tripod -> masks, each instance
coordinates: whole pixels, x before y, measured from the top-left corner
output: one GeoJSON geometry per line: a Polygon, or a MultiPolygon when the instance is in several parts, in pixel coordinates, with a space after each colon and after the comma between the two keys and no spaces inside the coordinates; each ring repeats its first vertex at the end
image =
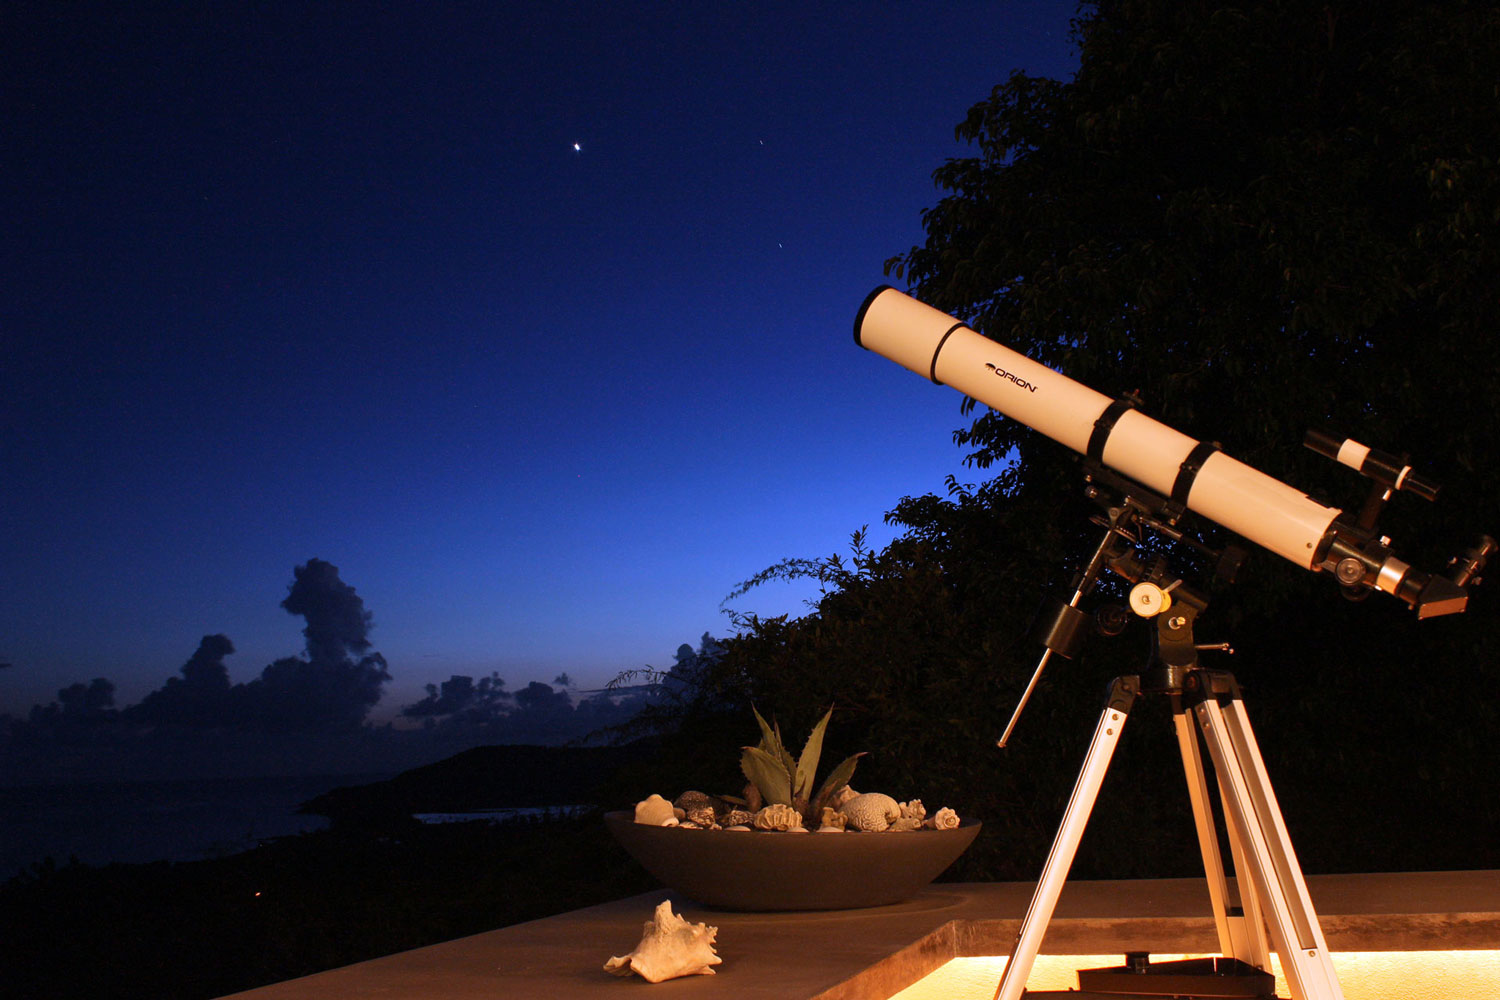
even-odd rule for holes
{"type": "MultiPolygon", "coordinates": [[[[1064,996],[1076,1000],[1095,997],[1274,998],[1274,978],[1270,976],[1268,942],[1281,958],[1294,1000],[1342,1000],[1343,995],[1233,675],[1198,667],[1192,628],[1202,600],[1181,600],[1167,611],[1160,588],[1142,593],[1159,607],[1153,669],[1144,676],[1121,676],[1114,681],[994,1000],[1064,996]],[[1222,957],[1152,964],[1145,953],[1128,953],[1126,967],[1078,971],[1080,992],[1026,992],[1024,988],[1125,723],[1134,704],[1142,694],[1169,698],[1193,811],[1222,957]],[[1198,736],[1200,731],[1213,763],[1236,878],[1237,902],[1225,874],[1198,736]]],[[[1133,592],[1132,606],[1142,613],[1133,592]]]]}

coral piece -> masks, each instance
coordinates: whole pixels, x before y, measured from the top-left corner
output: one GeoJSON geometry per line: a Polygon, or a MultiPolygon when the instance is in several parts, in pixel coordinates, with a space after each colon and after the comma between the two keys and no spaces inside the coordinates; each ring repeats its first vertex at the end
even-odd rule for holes
{"type": "Polygon", "coordinates": [[[845,803],[840,809],[847,819],[849,824],[859,830],[869,832],[877,832],[886,830],[890,824],[901,817],[900,804],[890,796],[879,793],[865,793],[856,796],[845,803]]]}
{"type": "Polygon", "coordinates": [[[634,821],[641,824],[657,826],[676,826],[679,819],[672,804],[658,794],[652,794],[646,799],[636,804],[634,814],[634,821]]]}
{"type": "Polygon", "coordinates": [[[653,919],[643,923],[643,935],[635,950],[623,956],[611,957],[604,965],[604,970],[618,976],[627,976],[633,973],[653,983],[689,975],[713,975],[716,971],[711,967],[722,962],[715,952],[714,943],[718,928],[701,923],[690,923],[682,916],[672,913],[670,901],[664,901],[655,908],[653,919]]]}
{"type": "Polygon", "coordinates": [[[829,798],[827,805],[835,809],[841,809],[843,805],[860,794],[846,784],[832,794],[829,798]]]}
{"type": "Polygon", "coordinates": [[[898,832],[918,830],[922,827],[923,821],[914,817],[906,816],[902,816],[893,821],[887,829],[891,832],[898,832]]]}
{"type": "Polygon", "coordinates": [[[960,824],[959,818],[954,810],[946,807],[939,809],[925,824],[931,828],[941,830],[957,828],[960,824]]]}
{"type": "Polygon", "coordinates": [[[801,828],[801,816],[796,809],[788,805],[777,803],[765,807],[755,814],[754,825],[757,829],[771,831],[791,831],[801,828]]]}
{"type": "Polygon", "coordinates": [[[926,818],[926,811],[921,800],[918,799],[903,803],[900,803],[901,819],[914,819],[920,822],[926,818]]]}
{"type": "Polygon", "coordinates": [[[830,830],[837,831],[843,831],[847,824],[847,817],[832,807],[823,807],[820,819],[819,832],[830,830]]]}

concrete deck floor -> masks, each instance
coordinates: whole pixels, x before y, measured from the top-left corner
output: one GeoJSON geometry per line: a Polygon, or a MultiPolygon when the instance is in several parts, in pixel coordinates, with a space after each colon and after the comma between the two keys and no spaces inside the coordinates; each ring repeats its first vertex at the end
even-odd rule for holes
{"type": "MultiPolygon", "coordinates": [[[[668,1000],[772,1000],[884,1000],[957,956],[1008,954],[1033,891],[1032,883],[937,883],[907,903],[861,910],[763,914],[716,911],[661,890],[236,994],[236,1000],[379,998],[386,1000],[518,1000],[631,996],[643,989],[668,1000]],[[671,898],[675,913],[718,927],[717,950],[722,960],[714,976],[693,976],[652,985],[636,977],[618,978],[601,970],[606,958],[631,952],[658,902],[671,898]]],[[[1307,882],[1331,951],[1406,951],[1500,949],[1500,871],[1311,876],[1307,882]]],[[[1044,954],[1103,954],[1135,950],[1213,953],[1218,947],[1202,879],[1067,883],[1042,948],[1044,954]]]]}

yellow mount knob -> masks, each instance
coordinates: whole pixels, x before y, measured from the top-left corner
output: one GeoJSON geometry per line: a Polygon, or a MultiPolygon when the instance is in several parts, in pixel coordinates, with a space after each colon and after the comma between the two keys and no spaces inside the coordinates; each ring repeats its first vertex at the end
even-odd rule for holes
{"type": "Polygon", "coordinates": [[[1130,609],[1139,616],[1145,618],[1153,617],[1169,609],[1172,603],[1170,595],[1154,583],[1140,582],[1131,588],[1128,597],[1130,609]]]}

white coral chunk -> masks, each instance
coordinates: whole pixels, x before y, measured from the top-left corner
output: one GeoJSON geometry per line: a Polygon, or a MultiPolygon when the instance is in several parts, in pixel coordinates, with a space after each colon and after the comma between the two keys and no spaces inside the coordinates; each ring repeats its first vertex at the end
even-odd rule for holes
{"type": "Polygon", "coordinates": [[[636,804],[634,812],[634,821],[641,824],[659,826],[676,825],[680,818],[671,803],[658,794],[652,794],[646,799],[636,804]]]}
{"type": "Polygon", "coordinates": [[[840,808],[849,801],[858,796],[859,793],[854,790],[848,785],[844,785],[829,797],[826,804],[836,809],[840,808]]]}
{"type": "Polygon", "coordinates": [[[754,825],[757,829],[769,831],[789,831],[801,828],[801,817],[797,810],[789,805],[777,803],[765,807],[755,814],[754,825]]]}
{"type": "Polygon", "coordinates": [[[960,824],[959,818],[955,811],[950,808],[944,807],[938,810],[931,818],[927,820],[927,825],[933,829],[943,830],[957,828],[960,824]]]}
{"type": "Polygon", "coordinates": [[[841,832],[845,829],[847,822],[847,817],[833,808],[825,806],[821,811],[819,829],[818,833],[830,830],[841,832]]]}
{"type": "Polygon", "coordinates": [[[879,793],[863,793],[849,800],[840,809],[847,819],[849,825],[861,831],[872,832],[884,831],[902,815],[899,803],[890,796],[879,793]]]}
{"type": "Polygon", "coordinates": [[[685,917],[672,913],[670,901],[664,901],[656,907],[653,918],[643,924],[643,936],[635,950],[623,956],[611,957],[604,965],[604,970],[618,976],[627,976],[634,973],[653,983],[688,975],[713,975],[716,971],[711,967],[722,962],[713,947],[718,928],[701,923],[689,923],[685,917]]]}

